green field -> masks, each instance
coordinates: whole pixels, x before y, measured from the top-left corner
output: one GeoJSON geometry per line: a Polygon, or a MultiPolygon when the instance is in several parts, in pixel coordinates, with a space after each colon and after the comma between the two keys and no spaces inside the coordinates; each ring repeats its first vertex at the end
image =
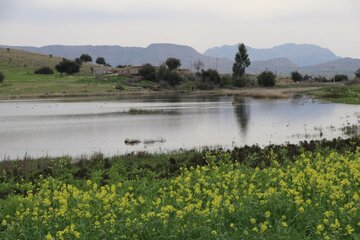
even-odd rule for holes
{"type": "Polygon", "coordinates": [[[305,143],[300,145],[272,146],[261,149],[256,146],[237,149],[228,152],[222,151],[192,151],[154,155],[143,154],[105,158],[101,155],[95,155],[88,159],[50,158],[31,160],[0,162],[0,217],[1,221],[0,239],[207,239],[360,239],[360,198],[359,194],[360,180],[360,153],[358,148],[360,137],[354,139],[305,143]]]}
{"type": "Polygon", "coordinates": [[[11,49],[9,52],[4,48],[0,48],[0,71],[4,73],[5,77],[4,83],[0,85],[0,99],[22,98],[45,97],[78,96],[110,95],[119,94],[120,91],[115,88],[118,86],[122,86],[126,92],[147,92],[151,88],[155,88],[157,84],[147,81],[130,81],[124,77],[111,75],[105,76],[96,76],[91,74],[90,67],[96,69],[100,69],[105,67],[91,64],[81,64],[80,73],[72,75],[61,75],[57,73],[50,75],[33,74],[35,70],[44,66],[54,69],[55,65],[60,62],[63,58],[49,56],[11,49]]]}

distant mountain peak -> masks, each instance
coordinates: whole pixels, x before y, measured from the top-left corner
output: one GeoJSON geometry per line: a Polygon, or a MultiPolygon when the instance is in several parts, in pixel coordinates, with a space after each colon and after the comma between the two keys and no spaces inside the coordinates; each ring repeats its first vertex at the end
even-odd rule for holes
{"type": "MultiPolygon", "coordinates": [[[[252,61],[269,60],[275,58],[287,58],[296,64],[300,66],[307,66],[324,63],[330,61],[338,59],[336,55],[330,50],[316,45],[310,44],[303,44],[288,43],[280,45],[269,48],[259,49],[248,46],[247,47],[250,58],[252,61]]],[[[208,49],[204,54],[213,57],[225,57],[231,59],[233,59],[237,50],[238,43],[234,45],[225,45],[221,47],[217,47],[208,49]]]]}

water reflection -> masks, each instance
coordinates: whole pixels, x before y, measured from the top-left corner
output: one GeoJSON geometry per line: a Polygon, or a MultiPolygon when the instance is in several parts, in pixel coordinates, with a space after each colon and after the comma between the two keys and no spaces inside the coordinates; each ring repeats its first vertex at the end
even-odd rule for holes
{"type": "Polygon", "coordinates": [[[198,96],[188,97],[178,95],[174,96],[93,99],[71,101],[53,100],[29,101],[0,101],[0,160],[6,156],[22,158],[26,153],[32,156],[42,156],[46,155],[57,156],[67,154],[73,155],[90,154],[95,151],[100,151],[107,155],[120,154],[135,151],[163,151],[196,148],[204,146],[216,146],[229,147],[254,144],[265,145],[270,143],[298,142],[298,141],[324,138],[345,137],[351,133],[358,133],[357,129],[360,106],[337,104],[328,104],[313,102],[300,97],[290,100],[266,100],[246,98],[239,98],[235,100],[231,97],[198,96]],[[143,142],[150,139],[164,139],[167,141],[146,145],[142,143],[135,146],[128,146],[123,142],[127,139],[138,139],[143,142]]]}
{"type": "Polygon", "coordinates": [[[240,129],[240,135],[246,137],[248,127],[250,118],[250,111],[248,103],[246,98],[236,98],[236,99],[233,105],[234,111],[237,121],[238,125],[240,129]]]}

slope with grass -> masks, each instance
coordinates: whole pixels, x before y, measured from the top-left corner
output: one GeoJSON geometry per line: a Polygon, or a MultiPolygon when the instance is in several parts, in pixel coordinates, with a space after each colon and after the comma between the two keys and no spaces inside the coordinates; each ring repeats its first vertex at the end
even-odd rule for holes
{"type": "Polygon", "coordinates": [[[4,83],[0,85],[0,99],[39,97],[84,96],[117,94],[119,90],[115,88],[120,85],[126,90],[133,91],[142,91],[148,82],[142,82],[130,84],[126,83],[125,78],[118,76],[107,76],[97,77],[91,73],[91,67],[94,69],[104,69],[105,67],[87,63],[83,63],[80,69],[80,73],[72,75],[61,75],[57,73],[49,75],[34,74],[35,70],[41,67],[49,67],[54,69],[56,64],[60,62],[62,58],[27,52],[19,50],[0,48],[0,71],[4,73],[5,77],[4,83]]]}

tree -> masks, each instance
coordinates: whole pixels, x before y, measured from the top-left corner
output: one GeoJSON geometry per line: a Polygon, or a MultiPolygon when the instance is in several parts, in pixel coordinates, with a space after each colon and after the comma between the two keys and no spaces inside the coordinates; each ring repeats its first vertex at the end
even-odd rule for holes
{"type": "Polygon", "coordinates": [[[54,72],[51,68],[47,67],[42,67],[34,71],[34,74],[46,74],[44,75],[54,74],[54,72]]]}
{"type": "Polygon", "coordinates": [[[62,75],[64,73],[68,74],[69,75],[76,73],[78,73],[80,70],[80,66],[77,62],[70,60],[64,58],[60,63],[55,66],[55,69],[62,75]]]}
{"type": "Polygon", "coordinates": [[[270,71],[264,71],[257,77],[258,83],[261,86],[267,87],[271,87],[275,85],[275,83],[276,75],[270,71]]]}
{"type": "Polygon", "coordinates": [[[193,65],[198,75],[200,72],[200,71],[204,66],[203,61],[202,63],[199,59],[198,61],[196,61],[193,65]]]}
{"type": "Polygon", "coordinates": [[[171,71],[175,70],[179,67],[181,66],[181,61],[179,59],[175,58],[168,58],[165,63],[169,70],[171,71]]]}
{"type": "Polygon", "coordinates": [[[291,74],[291,79],[295,82],[299,82],[303,80],[304,80],[304,78],[302,74],[297,71],[293,71],[291,74]]]}
{"type": "Polygon", "coordinates": [[[83,61],[79,58],[75,58],[75,62],[79,64],[80,65],[82,65],[83,61]]]}
{"type": "Polygon", "coordinates": [[[86,54],[81,54],[80,59],[84,62],[92,62],[92,57],[90,55],[86,54]]]}
{"type": "Polygon", "coordinates": [[[348,80],[348,76],[343,74],[337,74],[336,76],[335,74],[334,80],[335,82],[339,82],[346,81],[348,80]]]}
{"type": "Polygon", "coordinates": [[[100,65],[105,65],[106,63],[105,59],[103,57],[99,57],[96,59],[96,63],[100,65]]]}
{"type": "Polygon", "coordinates": [[[360,78],[360,68],[355,72],[355,76],[358,78],[360,78]]]}
{"type": "Polygon", "coordinates": [[[167,83],[172,86],[174,86],[180,83],[182,79],[180,75],[176,72],[175,71],[171,71],[166,65],[162,64],[159,68],[157,72],[157,80],[159,81],[163,81],[167,83]]]}
{"type": "Polygon", "coordinates": [[[156,69],[153,65],[149,64],[145,64],[143,65],[142,65],[139,71],[139,73],[143,78],[147,80],[154,81],[156,80],[156,69]]]}
{"type": "Polygon", "coordinates": [[[203,81],[207,81],[211,82],[215,84],[219,84],[221,80],[220,76],[217,70],[211,69],[207,69],[209,70],[202,70],[201,73],[201,80],[203,81]]]}
{"type": "Polygon", "coordinates": [[[0,84],[4,82],[5,78],[5,76],[1,71],[0,73],[0,84]]]}
{"type": "Polygon", "coordinates": [[[248,55],[246,47],[242,42],[238,47],[238,51],[235,56],[235,61],[233,65],[233,74],[234,82],[239,86],[241,85],[240,82],[245,73],[245,69],[250,66],[251,62],[248,55]]]}

